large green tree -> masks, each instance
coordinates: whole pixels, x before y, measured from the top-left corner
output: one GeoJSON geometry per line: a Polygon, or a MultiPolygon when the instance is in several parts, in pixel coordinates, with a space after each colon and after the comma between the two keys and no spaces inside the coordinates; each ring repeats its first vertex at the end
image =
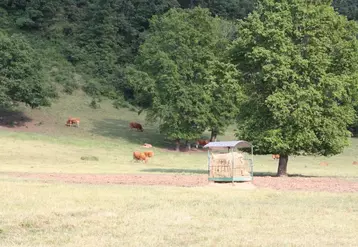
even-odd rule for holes
{"type": "Polygon", "coordinates": [[[56,96],[54,88],[44,80],[42,70],[41,62],[38,60],[35,52],[21,36],[17,35],[10,36],[0,31],[0,105],[3,107],[8,107],[19,102],[25,103],[34,108],[41,106],[50,106],[50,99],[56,96]]]}
{"type": "Polygon", "coordinates": [[[235,118],[239,112],[239,107],[240,103],[243,98],[242,91],[239,83],[240,79],[240,74],[237,70],[234,65],[220,61],[215,61],[210,66],[208,81],[208,84],[206,88],[207,92],[210,97],[210,101],[208,103],[208,110],[206,114],[207,123],[206,125],[211,133],[210,141],[216,141],[217,135],[223,134],[228,126],[234,122],[235,118]]]}
{"type": "Polygon", "coordinates": [[[141,47],[135,68],[129,68],[127,74],[130,88],[133,92],[136,103],[142,107],[146,108],[149,119],[160,119],[160,131],[166,134],[170,139],[181,140],[191,140],[199,137],[205,129],[210,128],[218,130],[228,123],[229,118],[234,118],[237,108],[234,102],[239,100],[239,87],[236,81],[235,68],[219,60],[229,41],[234,35],[228,24],[217,18],[212,17],[207,9],[195,8],[191,10],[172,9],[162,16],[156,16],[152,19],[147,39],[141,47]],[[233,100],[228,103],[220,97],[229,97],[233,100]],[[218,102],[214,101],[218,98],[218,102]]]}
{"type": "Polygon", "coordinates": [[[356,35],[358,30],[355,22],[347,21],[347,17],[337,14],[327,1],[283,0],[262,0],[256,10],[246,19],[238,24],[240,36],[234,43],[231,49],[231,58],[243,75],[243,85],[247,98],[240,111],[238,137],[253,141],[257,152],[264,153],[278,153],[280,156],[277,174],[282,176],[287,174],[287,164],[289,155],[310,154],[315,154],[328,156],[340,153],[349,143],[350,134],[347,130],[347,125],[353,122],[354,114],[354,102],[356,98],[358,78],[358,46],[356,35]]]}

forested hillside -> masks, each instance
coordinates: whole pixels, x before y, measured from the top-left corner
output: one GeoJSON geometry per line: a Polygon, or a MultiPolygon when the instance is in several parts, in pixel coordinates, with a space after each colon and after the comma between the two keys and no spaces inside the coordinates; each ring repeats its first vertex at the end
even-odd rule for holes
{"type": "MultiPolygon", "coordinates": [[[[217,15],[224,19],[235,20],[245,18],[252,10],[254,5],[253,0],[218,0],[214,1],[206,0],[124,0],[0,0],[0,29],[8,35],[15,34],[22,34],[42,59],[44,68],[43,75],[52,78],[54,82],[62,84],[67,93],[81,86],[88,93],[96,99],[103,95],[117,100],[123,104],[123,97],[132,98],[132,90],[126,87],[124,72],[125,66],[133,62],[137,54],[139,46],[145,40],[146,32],[149,26],[149,19],[154,15],[160,15],[172,8],[190,8],[196,6],[208,8],[213,15],[217,15]],[[81,80],[76,77],[76,73],[81,76],[81,80]]],[[[335,0],[333,4],[337,10],[353,19],[358,18],[356,1],[349,1],[335,0]]]]}

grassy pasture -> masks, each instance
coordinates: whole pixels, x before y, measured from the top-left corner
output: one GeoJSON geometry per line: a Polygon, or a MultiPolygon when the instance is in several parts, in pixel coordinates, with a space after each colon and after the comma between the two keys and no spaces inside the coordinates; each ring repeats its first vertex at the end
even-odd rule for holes
{"type": "Polygon", "coordinates": [[[280,192],[268,190],[240,190],[233,188],[187,188],[165,187],[68,185],[64,184],[46,184],[35,182],[24,182],[2,177],[0,184],[0,195],[2,199],[0,218],[0,245],[8,247],[17,246],[89,246],[244,246],[358,246],[357,234],[358,228],[358,195],[354,194],[315,193],[301,192],[280,192]]]}
{"type": "MultiPolygon", "coordinates": [[[[125,109],[115,109],[108,100],[101,102],[101,108],[95,110],[89,107],[90,99],[82,93],[77,92],[72,95],[62,95],[60,99],[54,103],[52,107],[35,110],[20,106],[20,118],[25,120],[22,127],[15,128],[23,131],[11,131],[0,129],[0,137],[2,141],[2,151],[0,155],[1,162],[0,171],[53,172],[84,173],[178,173],[197,174],[206,172],[207,162],[206,152],[176,153],[167,149],[174,147],[173,143],[167,141],[164,136],[160,134],[156,125],[146,123],[143,115],[138,116],[135,112],[125,109]],[[153,144],[155,156],[146,164],[132,162],[132,151],[146,150],[140,146],[145,142],[153,144]],[[81,118],[81,123],[79,128],[64,126],[68,116],[81,118]],[[140,121],[144,126],[145,132],[131,131],[128,126],[130,121],[140,121]],[[80,159],[87,156],[97,156],[98,161],[80,159]]],[[[358,161],[358,139],[353,138],[350,146],[342,154],[332,157],[290,157],[288,170],[290,174],[296,174],[306,176],[333,176],[354,177],[358,176],[358,166],[351,165],[353,161],[358,161]],[[328,166],[319,166],[320,162],[328,162],[328,166]]],[[[255,156],[255,175],[266,174],[275,174],[277,167],[277,161],[273,160],[270,155],[255,156]]],[[[218,136],[219,140],[235,140],[233,128],[231,126],[224,136],[218,136]]]]}
{"type": "MultiPolygon", "coordinates": [[[[0,131],[0,137],[2,141],[2,152],[0,152],[0,158],[1,162],[0,171],[37,172],[91,173],[174,173],[197,174],[205,174],[207,166],[207,153],[202,151],[187,153],[178,153],[160,148],[153,147],[155,155],[147,164],[141,163],[133,162],[132,157],[132,152],[138,150],[147,150],[139,145],[120,140],[116,141],[112,140],[98,140],[75,137],[69,138],[65,136],[51,136],[35,133],[0,131]],[[88,157],[93,156],[98,157],[98,161],[92,160],[81,159],[81,157],[88,157]]],[[[358,139],[352,139],[352,145],[341,154],[330,158],[316,157],[290,157],[289,166],[289,173],[294,175],[311,176],[323,176],[358,177],[358,165],[352,165],[358,151],[358,139]],[[328,166],[320,166],[319,163],[323,161],[328,162],[328,166]]],[[[275,174],[277,167],[277,161],[272,160],[271,156],[267,155],[258,155],[254,157],[255,163],[255,175],[275,174]]]]}
{"type": "MultiPolygon", "coordinates": [[[[246,190],[227,187],[203,187],[189,188],[153,186],[77,185],[52,182],[27,181],[0,174],[0,193],[1,201],[0,224],[0,246],[8,247],[19,246],[67,246],[266,246],[358,246],[358,195],[353,193],[287,192],[262,189],[246,190]]],[[[145,124],[143,117],[126,109],[115,110],[108,102],[102,102],[101,109],[93,110],[86,105],[91,101],[80,93],[73,96],[65,96],[49,108],[37,110],[21,109],[30,121],[12,131],[0,129],[1,146],[0,159],[0,172],[53,172],[76,173],[171,173],[206,174],[206,152],[177,153],[166,149],[171,145],[158,131],[156,126],[145,124]],[[153,143],[155,155],[147,164],[132,162],[132,151],[146,149],[140,147],[144,142],[153,143]],[[131,121],[139,121],[144,124],[145,133],[130,131],[127,124],[131,121]],[[71,128],[64,126],[68,116],[81,118],[80,128],[71,128]],[[98,160],[80,159],[94,155],[98,160]]],[[[351,145],[341,154],[330,158],[318,157],[289,157],[289,173],[301,176],[337,176],[358,179],[358,166],[351,165],[353,161],[358,161],[358,139],[353,138],[351,145]],[[327,162],[329,166],[320,166],[319,162],[327,162]]],[[[278,164],[269,155],[255,156],[255,175],[274,175],[278,164]]],[[[220,140],[234,140],[232,127],[220,140]]]]}

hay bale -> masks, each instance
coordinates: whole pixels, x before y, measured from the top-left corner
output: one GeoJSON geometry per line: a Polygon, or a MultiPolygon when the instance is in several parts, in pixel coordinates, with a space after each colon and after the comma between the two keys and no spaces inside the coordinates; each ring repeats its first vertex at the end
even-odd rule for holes
{"type": "Polygon", "coordinates": [[[239,153],[235,152],[234,153],[216,154],[211,154],[210,165],[210,170],[209,175],[210,177],[223,178],[229,178],[233,176],[235,177],[242,176],[250,176],[250,169],[248,161],[244,159],[243,153],[239,153]],[[234,163],[234,168],[233,165],[233,161],[234,163]]]}

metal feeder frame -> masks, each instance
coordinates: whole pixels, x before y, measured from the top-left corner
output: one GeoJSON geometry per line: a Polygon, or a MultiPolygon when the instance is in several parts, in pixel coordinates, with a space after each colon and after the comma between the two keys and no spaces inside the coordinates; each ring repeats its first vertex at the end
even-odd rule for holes
{"type": "Polygon", "coordinates": [[[208,148],[208,177],[209,181],[224,182],[237,182],[252,181],[253,179],[253,160],[254,162],[253,153],[253,145],[249,142],[241,140],[237,141],[231,141],[215,142],[211,142],[205,145],[203,148],[208,148]],[[232,157],[235,150],[242,148],[251,148],[251,159],[247,158],[244,160],[248,160],[250,169],[251,169],[250,174],[249,176],[236,176],[235,178],[234,173],[235,161],[233,158],[232,163],[232,173],[231,177],[210,177],[210,151],[217,149],[227,149],[228,153],[232,152],[232,157]]]}

